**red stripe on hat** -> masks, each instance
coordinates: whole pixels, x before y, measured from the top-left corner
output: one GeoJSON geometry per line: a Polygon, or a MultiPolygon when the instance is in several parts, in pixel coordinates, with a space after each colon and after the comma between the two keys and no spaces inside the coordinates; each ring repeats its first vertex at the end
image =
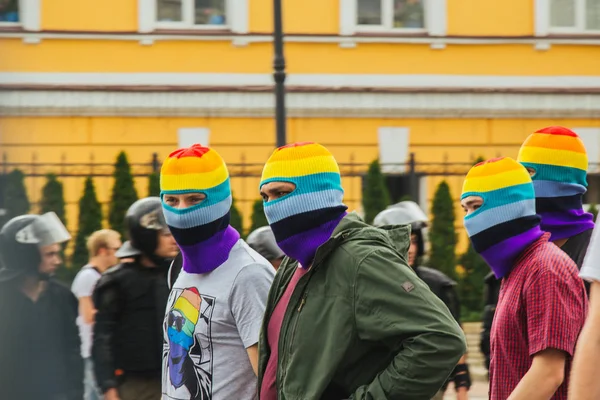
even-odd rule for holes
{"type": "Polygon", "coordinates": [[[569,129],[564,127],[558,126],[551,126],[539,130],[534,133],[542,133],[558,135],[574,137],[579,137],[576,133],[569,129]]]}
{"type": "Polygon", "coordinates": [[[480,166],[483,165],[490,163],[492,163],[500,161],[506,158],[507,157],[500,157],[498,158],[494,158],[477,163],[474,167],[480,166]]]}
{"type": "Polygon", "coordinates": [[[186,148],[181,148],[174,151],[168,156],[171,158],[194,157],[201,157],[210,151],[210,148],[205,147],[199,144],[195,144],[190,147],[186,148]]]}
{"type": "Polygon", "coordinates": [[[277,149],[278,150],[280,150],[288,148],[300,147],[308,145],[314,144],[314,142],[297,142],[299,143],[294,143],[282,146],[277,149]]]}

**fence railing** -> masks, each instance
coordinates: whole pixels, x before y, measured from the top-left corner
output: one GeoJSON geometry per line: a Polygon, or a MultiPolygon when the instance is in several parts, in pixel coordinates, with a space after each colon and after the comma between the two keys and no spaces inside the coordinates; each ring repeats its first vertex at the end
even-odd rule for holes
{"type": "MultiPolygon", "coordinates": [[[[27,177],[42,177],[52,172],[60,177],[109,177],[113,175],[114,169],[114,163],[95,162],[92,155],[89,162],[83,162],[75,163],[66,161],[66,156],[62,155],[62,161],[57,163],[39,162],[34,152],[30,162],[11,162],[6,152],[4,152],[0,164],[0,174],[5,174],[15,169],[20,169],[27,177]]],[[[436,162],[423,162],[416,159],[415,154],[411,153],[409,159],[404,163],[380,163],[384,174],[394,175],[443,176],[464,176],[473,165],[473,161],[455,162],[446,161],[436,162]]],[[[264,163],[255,163],[245,162],[242,156],[242,161],[235,163],[226,163],[231,177],[260,177],[264,166],[264,163]]],[[[144,163],[130,163],[132,175],[136,177],[147,176],[154,172],[159,172],[161,165],[156,153],[149,156],[149,161],[144,163]]],[[[353,177],[364,176],[370,163],[349,161],[339,163],[341,175],[353,177]]],[[[592,162],[589,169],[589,173],[600,173],[600,162],[592,162]]]]}

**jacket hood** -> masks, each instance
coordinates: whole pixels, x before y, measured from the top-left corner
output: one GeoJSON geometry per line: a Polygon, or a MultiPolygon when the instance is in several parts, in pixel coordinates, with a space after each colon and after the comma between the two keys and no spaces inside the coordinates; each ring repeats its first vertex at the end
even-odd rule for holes
{"type": "Polygon", "coordinates": [[[393,248],[406,258],[410,242],[410,237],[411,229],[410,225],[388,225],[380,227],[374,227],[366,223],[354,212],[352,212],[342,219],[334,231],[330,240],[323,245],[325,248],[330,242],[339,243],[340,240],[344,242],[354,240],[370,240],[393,248]]]}

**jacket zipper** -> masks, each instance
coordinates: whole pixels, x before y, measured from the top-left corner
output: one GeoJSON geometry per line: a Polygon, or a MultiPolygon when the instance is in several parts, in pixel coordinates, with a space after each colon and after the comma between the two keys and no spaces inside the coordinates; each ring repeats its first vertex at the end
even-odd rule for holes
{"type": "MultiPolygon", "coordinates": [[[[286,355],[283,365],[285,365],[289,356],[291,355],[291,344],[293,343],[298,322],[299,316],[297,315],[292,329],[291,340],[285,343],[287,348],[290,350],[286,352],[285,357],[286,355]]],[[[311,271],[308,274],[308,279],[304,286],[306,288],[308,285],[316,268],[320,263],[321,259],[314,261],[311,271]]],[[[298,314],[300,313],[304,306],[306,302],[308,291],[305,291],[301,298],[300,303],[296,310],[298,314]]],[[[283,387],[287,373],[285,368],[281,375],[281,387],[283,387]]],[[[279,396],[283,396],[283,394],[278,392],[279,396]]],[[[279,366],[278,364],[277,370],[279,370],[279,366]]],[[[285,319],[285,313],[284,315],[284,321],[285,319]]]]}
{"type": "Polygon", "coordinates": [[[297,310],[298,313],[300,313],[304,305],[306,300],[307,294],[305,293],[302,298],[299,306],[297,310]]]}
{"type": "MultiPolygon", "coordinates": [[[[285,363],[289,358],[291,354],[291,347],[294,341],[294,340],[299,318],[299,315],[297,315],[296,315],[293,327],[292,326],[292,331],[290,340],[286,342],[286,347],[290,350],[286,352],[285,363]]],[[[299,306],[296,311],[299,314],[301,311],[306,301],[307,296],[308,292],[306,290],[302,296],[299,306]]],[[[284,382],[287,374],[284,369],[282,376],[282,382],[284,382]]],[[[307,285],[310,280],[310,276],[306,284],[307,285]]]]}

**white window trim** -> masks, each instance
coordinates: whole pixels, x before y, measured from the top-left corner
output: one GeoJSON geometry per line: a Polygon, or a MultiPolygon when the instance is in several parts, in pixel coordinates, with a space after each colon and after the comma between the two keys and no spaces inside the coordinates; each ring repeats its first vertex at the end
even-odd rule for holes
{"type": "Polygon", "coordinates": [[[210,129],[206,127],[182,127],[178,129],[177,137],[178,136],[178,148],[189,147],[195,144],[201,144],[202,146],[209,147],[210,145],[210,129]]]}
{"type": "Polygon", "coordinates": [[[0,22],[0,27],[21,27],[27,31],[41,31],[40,16],[40,0],[19,0],[19,22],[0,22]]]}
{"type": "MultiPolygon", "coordinates": [[[[158,22],[156,12],[156,0],[138,0],[138,32],[143,33],[148,33],[158,29],[169,29],[196,30],[200,31],[207,30],[229,30],[234,33],[240,34],[244,34],[248,33],[248,2],[251,0],[225,0],[225,10],[227,22],[225,25],[197,25],[193,24],[193,15],[189,14],[184,11],[184,21],[180,22],[158,22]]],[[[184,10],[190,10],[191,6],[192,0],[183,0],[183,4],[184,10]]]]}
{"type": "Polygon", "coordinates": [[[393,16],[385,11],[393,8],[392,0],[383,0],[382,14],[383,25],[377,26],[358,25],[356,22],[357,16],[357,0],[340,0],[340,35],[349,36],[359,33],[418,33],[422,32],[427,33],[432,36],[445,36],[447,31],[447,19],[446,4],[447,0],[425,0],[425,28],[394,28],[390,25],[393,23],[393,16]]]}
{"type": "Polygon", "coordinates": [[[378,138],[379,160],[382,165],[381,169],[383,173],[405,173],[407,168],[407,162],[410,157],[410,127],[384,126],[378,127],[378,138]]]}
{"type": "Polygon", "coordinates": [[[551,17],[551,0],[535,0],[535,36],[546,36],[551,33],[554,34],[574,34],[595,35],[600,34],[600,30],[585,30],[585,0],[576,0],[576,14],[575,18],[576,22],[576,27],[552,27],[550,19],[551,17]]]}

